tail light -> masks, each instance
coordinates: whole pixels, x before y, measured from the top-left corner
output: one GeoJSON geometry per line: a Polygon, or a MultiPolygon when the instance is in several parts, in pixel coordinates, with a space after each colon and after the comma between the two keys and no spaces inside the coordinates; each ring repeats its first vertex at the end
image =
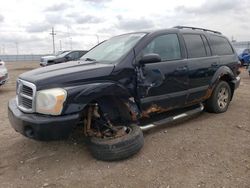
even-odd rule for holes
{"type": "Polygon", "coordinates": [[[236,73],[238,76],[241,72],[240,69],[241,65],[241,62],[239,60],[236,66],[236,73]]]}

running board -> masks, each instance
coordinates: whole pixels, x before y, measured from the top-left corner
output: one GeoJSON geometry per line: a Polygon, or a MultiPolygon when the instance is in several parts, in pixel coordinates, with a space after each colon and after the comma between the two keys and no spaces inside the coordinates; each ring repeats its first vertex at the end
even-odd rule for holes
{"type": "Polygon", "coordinates": [[[204,107],[203,104],[200,104],[200,106],[194,109],[186,111],[185,113],[182,113],[175,116],[171,116],[161,120],[154,122],[151,124],[146,125],[144,126],[140,126],[140,127],[142,131],[146,131],[159,126],[162,125],[172,122],[176,121],[177,120],[183,119],[183,118],[197,114],[203,111],[204,107]]]}

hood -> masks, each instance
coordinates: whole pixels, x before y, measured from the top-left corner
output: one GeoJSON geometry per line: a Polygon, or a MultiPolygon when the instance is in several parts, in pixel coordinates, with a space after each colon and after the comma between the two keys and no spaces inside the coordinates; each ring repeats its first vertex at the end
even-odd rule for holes
{"type": "Polygon", "coordinates": [[[28,81],[34,83],[37,87],[38,90],[45,88],[61,87],[65,87],[70,86],[79,85],[87,81],[102,80],[106,79],[107,80],[114,68],[114,64],[105,64],[97,62],[83,61],[70,61],[72,62],[62,63],[58,64],[40,68],[30,71],[24,73],[19,76],[20,79],[28,81]]]}

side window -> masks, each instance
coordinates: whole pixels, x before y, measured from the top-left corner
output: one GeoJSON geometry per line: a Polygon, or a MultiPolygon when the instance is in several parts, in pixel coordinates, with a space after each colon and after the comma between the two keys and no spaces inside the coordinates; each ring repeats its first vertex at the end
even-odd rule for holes
{"type": "Polygon", "coordinates": [[[211,46],[213,54],[218,55],[230,55],[234,53],[232,48],[227,39],[223,37],[218,36],[214,36],[212,35],[210,39],[211,42],[211,46]]]}
{"type": "Polygon", "coordinates": [[[206,50],[202,39],[201,36],[202,35],[192,34],[185,34],[183,35],[187,50],[188,56],[188,58],[194,58],[203,57],[207,56],[206,50]]]}
{"type": "Polygon", "coordinates": [[[73,52],[69,54],[68,55],[68,56],[70,59],[71,60],[77,59],[79,55],[79,52],[73,52]]]}
{"type": "Polygon", "coordinates": [[[152,40],[143,50],[143,54],[155,53],[160,55],[162,61],[174,60],[181,59],[181,55],[179,42],[177,34],[167,34],[165,35],[159,36],[152,40]]]}

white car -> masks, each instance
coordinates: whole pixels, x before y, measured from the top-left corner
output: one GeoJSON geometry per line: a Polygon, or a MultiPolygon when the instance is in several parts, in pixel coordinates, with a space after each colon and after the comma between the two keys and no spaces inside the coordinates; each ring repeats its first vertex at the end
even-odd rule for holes
{"type": "Polygon", "coordinates": [[[6,66],[5,68],[5,64],[1,59],[0,61],[0,86],[4,85],[6,83],[8,79],[8,72],[6,66]]]}

